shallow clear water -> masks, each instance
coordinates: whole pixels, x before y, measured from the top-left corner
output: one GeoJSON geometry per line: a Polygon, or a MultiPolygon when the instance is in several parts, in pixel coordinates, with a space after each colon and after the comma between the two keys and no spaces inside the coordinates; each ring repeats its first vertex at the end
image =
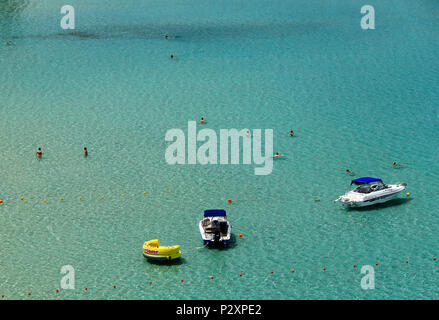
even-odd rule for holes
{"type": "Polygon", "coordinates": [[[438,60],[439,4],[434,1],[383,1],[375,5],[376,30],[363,31],[360,27],[362,1],[230,1],[86,1],[69,1],[76,8],[76,31],[65,31],[59,28],[61,1],[16,0],[0,4],[0,42],[14,41],[14,46],[0,45],[0,200],[0,291],[9,299],[27,299],[30,290],[34,299],[439,299],[439,265],[432,257],[439,256],[438,177],[439,66],[438,60]],[[187,122],[204,116],[208,121],[205,126],[215,130],[232,128],[274,129],[274,148],[288,158],[274,162],[272,175],[254,176],[254,165],[168,165],[165,160],[165,132],[172,128],[187,129],[187,122]],[[363,210],[345,210],[331,202],[348,189],[351,177],[344,174],[347,167],[360,176],[380,176],[386,183],[407,182],[411,197],[363,210]],[[228,250],[196,249],[202,244],[197,225],[204,209],[225,208],[232,223],[235,242],[228,250]],[[181,244],[182,258],[178,264],[162,265],[147,263],[140,252],[143,241],[158,237],[163,244],[181,244]],[[75,267],[76,290],[63,290],[59,293],[62,265],[75,267]],[[374,265],[376,290],[363,290],[360,285],[362,265],[374,265]],[[41,162],[35,159],[35,150],[41,146],[45,154],[41,162]],[[393,160],[407,165],[403,169],[392,168],[393,160]],[[90,150],[88,159],[81,156],[84,145],[90,150]],[[291,128],[298,136],[288,137],[291,128]]]}

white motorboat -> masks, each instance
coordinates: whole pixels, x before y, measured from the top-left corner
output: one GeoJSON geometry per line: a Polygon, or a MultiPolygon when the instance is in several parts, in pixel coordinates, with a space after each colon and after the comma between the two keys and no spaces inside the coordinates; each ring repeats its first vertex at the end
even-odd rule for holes
{"type": "Polygon", "coordinates": [[[226,245],[230,243],[231,233],[231,227],[226,215],[226,211],[221,209],[214,210],[205,210],[203,219],[199,223],[199,228],[203,241],[204,245],[226,245]]]}
{"type": "Polygon", "coordinates": [[[394,198],[406,188],[406,184],[402,182],[399,184],[384,184],[381,179],[369,177],[363,177],[358,179],[352,180],[351,185],[354,184],[358,187],[337,198],[334,202],[340,201],[344,207],[362,207],[386,202],[394,198]]]}

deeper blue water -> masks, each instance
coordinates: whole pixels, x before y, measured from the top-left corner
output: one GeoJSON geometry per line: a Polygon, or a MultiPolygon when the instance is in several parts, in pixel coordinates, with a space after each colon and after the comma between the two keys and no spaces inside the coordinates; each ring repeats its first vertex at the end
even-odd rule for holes
{"type": "Polygon", "coordinates": [[[60,9],[66,1],[11,0],[0,3],[0,199],[4,201],[0,206],[0,292],[8,299],[439,299],[439,249],[438,183],[439,101],[439,3],[432,0],[413,1],[409,0],[375,2],[376,30],[362,30],[360,25],[362,1],[272,0],[241,1],[169,0],[158,1],[108,0],[69,1],[76,13],[76,30],[60,29],[60,9]],[[274,150],[288,157],[274,162],[272,175],[254,176],[254,165],[168,165],[164,156],[168,144],[164,138],[168,129],[179,128],[187,132],[187,122],[206,117],[205,129],[274,129],[274,150]],[[331,202],[346,191],[352,178],[344,173],[347,167],[358,176],[376,176],[388,183],[406,182],[410,194],[389,204],[362,210],[346,210],[331,202]],[[203,248],[197,225],[204,209],[225,208],[232,224],[234,243],[227,251],[203,248]],[[181,244],[182,261],[169,265],[150,264],[141,255],[143,241],[156,238],[166,245],[181,244]],[[60,290],[61,266],[70,265],[75,269],[75,290],[60,290]],[[364,264],[375,268],[375,290],[363,290],[360,284],[364,264]],[[35,159],[36,148],[43,148],[43,160],[35,159]],[[87,160],[81,155],[84,145],[90,150],[87,160]],[[393,160],[406,165],[398,169],[392,167],[393,160]],[[292,128],[297,137],[287,135],[292,128]]]}

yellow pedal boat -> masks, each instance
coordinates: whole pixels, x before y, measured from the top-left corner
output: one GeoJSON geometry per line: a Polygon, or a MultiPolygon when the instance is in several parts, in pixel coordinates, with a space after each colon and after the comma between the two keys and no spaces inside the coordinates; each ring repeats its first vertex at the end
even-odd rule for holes
{"type": "Polygon", "coordinates": [[[178,258],[181,256],[180,245],[170,246],[160,246],[158,238],[153,240],[147,241],[143,244],[143,256],[151,260],[173,260],[178,258]]]}

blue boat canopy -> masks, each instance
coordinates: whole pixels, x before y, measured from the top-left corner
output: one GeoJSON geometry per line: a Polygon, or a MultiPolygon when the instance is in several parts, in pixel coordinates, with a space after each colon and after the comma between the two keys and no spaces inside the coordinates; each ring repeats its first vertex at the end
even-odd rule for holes
{"type": "Polygon", "coordinates": [[[373,182],[382,182],[382,180],[377,178],[367,177],[363,177],[351,181],[351,185],[353,184],[357,185],[361,185],[366,184],[373,182]]]}
{"type": "Polygon", "coordinates": [[[222,216],[226,216],[226,211],[222,209],[214,209],[210,210],[205,210],[204,213],[204,217],[222,216]]]}

